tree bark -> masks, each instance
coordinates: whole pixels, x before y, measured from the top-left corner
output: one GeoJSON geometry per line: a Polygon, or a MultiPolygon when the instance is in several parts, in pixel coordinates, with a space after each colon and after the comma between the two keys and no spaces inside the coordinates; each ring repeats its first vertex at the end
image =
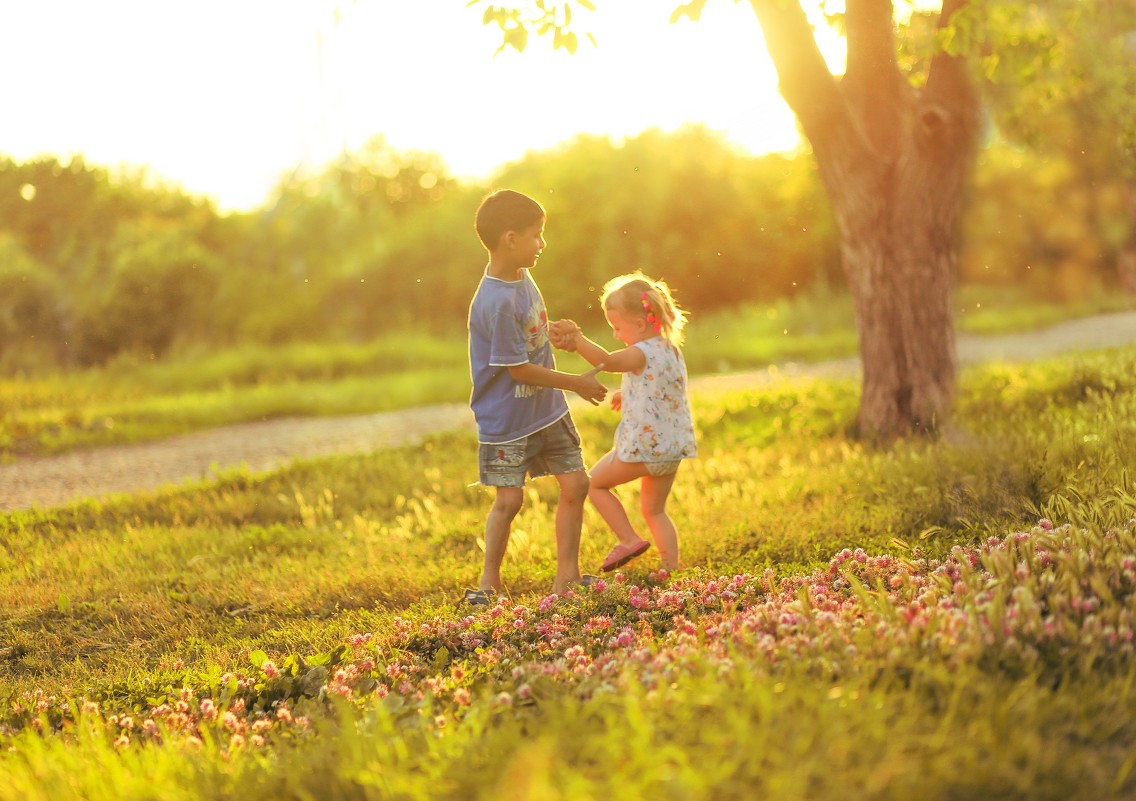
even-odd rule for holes
{"type": "Polygon", "coordinates": [[[1124,182],[1126,206],[1128,211],[1129,231],[1127,239],[1121,246],[1117,255],[1117,270],[1120,286],[1126,294],[1136,296],[1136,180],[1130,179],[1124,182]]]}
{"type": "MultiPolygon", "coordinates": [[[[795,0],[751,0],[779,76],[781,92],[797,116],[812,148],[836,217],[844,271],[855,306],[864,382],[858,424],[861,436],[885,440],[918,432],[934,432],[948,419],[957,371],[951,301],[959,248],[958,222],[976,136],[978,115],[976,93],[960,59],[940,53],[933,59],[924,88],[917,90],[904,78],[897,63],[892,0],[846,0],[848,54],[846,74],[838,81],[824,63],[801,5],[795,0]]],[[[945,0],[940,25],[969,1],[945,0]]]]}

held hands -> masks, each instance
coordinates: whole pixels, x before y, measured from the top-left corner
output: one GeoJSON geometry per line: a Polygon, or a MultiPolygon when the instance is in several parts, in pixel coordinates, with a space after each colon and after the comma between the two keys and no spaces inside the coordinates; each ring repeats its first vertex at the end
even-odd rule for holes
{"type": "Polygon", "coordinates": [[[598,405],[605,397],[608,391],[607,387],[598,381],[594,375],[603,369],[603,363],[584,373],[577,376],[579,385],[575,392],[593,405],[598,405]]]}
{"type": "Polygon", "coordinates": [[[581,330],[573,320],[562,319],[548,324],[549,335],[551,344],[558,349],[572,352],[576,350],[576,336],[581,330]]]}
{"type": "MultiPolygon", "coordinates": [[[[581,333],[579,326],[573,320],[564,319],[548,324],[549,337],[552,345],[559,349],[572,352],[577,350],[578,337],[581,333]]],[[[595,376],[605,366],[601,363],[584,373],[577,376],[577,386],[575,392],[593,405],[598,405],[606,397],[608,390],[595,376]]]]}

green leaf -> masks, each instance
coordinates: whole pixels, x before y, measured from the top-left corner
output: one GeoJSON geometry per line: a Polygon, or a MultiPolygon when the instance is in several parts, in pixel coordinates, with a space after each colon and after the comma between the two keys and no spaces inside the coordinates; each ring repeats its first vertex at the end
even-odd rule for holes
{"type": "Polygon", "coordinates": [[[695,22],[699,21],[702,12],[706,4],[706,0],[692,0],[692,1],[679,6],[675,8],[670,17],[669,21],[672,25],[684,16],[695,22]]]}
{"type": "Polygon", "coordinates": [[[309,662],[313,665],[324,665],[335,666],[341,663],[350,650],[346,644],[340,644],[328,652],[311,657],[309,662]]]}
{"type": "Polygon", "coordinates": [[[983,76],[989,81],[995,81],[998,67],[1000,61],[999,56],[996,52],[981,59],[981,65],[983,76]]]}
{"type": "Polygon", "coordinates": [[[56,604],[57,610],[61,613],[65,614],[71,610],[71,600],[65,593],[58,596],[56,604]]]}
{"type": "Polygon", "coordinates": [[[523,52],[526,46],[528,33],[527,29],[522,25],[518,25],[510,29],[505,33],[503,46],[512,46],[519,52],[523,52]]]}
{"type": "Polygon", "coordinates": [[[298,683],[298,687],[303,694],[311,697],[318,695],[321,688],[326,684],[326,680],[329,672],[326,667],[320,666],[314,666],[304,674],[298,683]]]}
{"type": "Polygon", "coordinates": [[[338,665],[349,652],[350,650],[346,644],[341,644],[327,652],[308,657],[308,663],[312,665],[338,665]]]}
{"type": "Polygon", "coordinates": [[[251,652],[249,656],[250,663],[257,668],[261,668],[268,660],[268,655],[262,650],[258,649],[251,652]]]}
{"type": "Polygon", "coordinates": [[[355,686],[355,690],[359,695],[364,696],[369,694],[374,691],[378,684],[377,680],[371,677],[365,677],[358,680],[355,686]]]}

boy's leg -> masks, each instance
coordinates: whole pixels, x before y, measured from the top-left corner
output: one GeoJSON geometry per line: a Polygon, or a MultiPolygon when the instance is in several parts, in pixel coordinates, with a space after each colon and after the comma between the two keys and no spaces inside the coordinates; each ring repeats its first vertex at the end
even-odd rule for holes
{"type": "Polygon", "coordinates": [[[496,497],[487,519],[485,530],[485,550],[483,571],[478,589],[500,591],[502,586],[501,569],[511,531],[511,523],[521,508],[523,501],[523,487],[496,487],[496,497]]]}
{"type": "Polygon", "coordinates": [[[588,496],[589,479],[587,473],[583,470],[555,475],[560,487],[560,492],[556,511],[555,528],[557,548],[557,569],[552,591],[559,594],[582,581],[579,566],[579,553],[584,503],[588,496]]]}
{"type": "Polygon", "coordinates": [[[534,477],[551,474],[558,480],[560,490],[555,519],[557,550],[557,568],[552,590],[557,595],[580,583],[579,551],[584,505],[588,495],[589,479],[583,460],[579,436],[569,414],[565,416],[539,433],[540,447],[529,467],[529,474],[534,477]]]}
{"type": "Polygon", "coordinates": [[[621,544],[633,545],[641,539],[635,531],[620,500],[611,490],[616,486],[629,482],[646,475],[646,470],[641,463],[627,463],[620,461],[612,450],[595,464],[591,471],[591,481],[588,497],[605,521],[615,534],[621,544]]]}
{"type": "Polygon", "coordinates": [[[677,569],[679,564],[679,556],[677,530],[664,509],[677,473],[661,476],[643,475],[641,485],[641,511],[651,531],[664,568],[672,571],[677,569]]]}
{"type": "Polygon", "coordinates": [[[482,444],[479,449],[481,485],[494,487],[496,491],[495,499],[486,521],[485,530],[485,547],[483,571],[479,583],[479,589],[498,591],[502,588],[501,567],[510,536],[512,522],[523,504],[523,488],[526,470],[528,443],[526,439],[502,444],[482,444]]]}

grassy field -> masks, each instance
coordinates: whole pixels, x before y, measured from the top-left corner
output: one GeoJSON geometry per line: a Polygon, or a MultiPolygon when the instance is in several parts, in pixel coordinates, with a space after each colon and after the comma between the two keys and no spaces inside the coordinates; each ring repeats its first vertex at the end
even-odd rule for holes
{"type": "MultiPolygon", "coordinates": [[[[459,799],[1118,799],[1136,796],[1136,486],[1136,348],[1022,366],[965,370],[954,423],[941,440],[873,450],[848,437],[859,390],[853,382],[800,380],[751,391],[696,396],[701,457],[682,468],[670,507],[681,534],[683,569],[666,576],[646,557],[598,587],[560,598],[546,595],[552,581],[554,481],[531,484],[504,566],[508,592],[497,607],[475,615],[455,602],[480,571],[479,535],[490,497],[472,483],[472,437],[434,437],[427,447],[307,462],[270,474],[229,473],[215,484],[0,518],[0,799],[459,799]]],[[[577,417],[589,460],[605,450],[616,419],[610,411],[588,408],[577,417]]],[[[588,509],[581,564],[593,572],[611,543],[598,517],[588,509]]]]}
{"type": "MultiPolygon", "coordinates": [[[[469,382],[463,333],[445,337],[404,333],[366,344],[303,344],[273,349],[250,346],[218,353],[183,353],[174,359],[158,362],[125,359],[101,369],[73,373],[0,377],[0,460],[60,453],[82,448],[149,440],[226,424],[287,416],[361,414],[434,403],[467,401],[469,382]]],[[[685,352],[692,375],[760,368],[789,361],[812,362],[855,354],[857,345],[850,299],[842,295],[815,294],[795,300],[694,318],[685,352]]],[[[973,288],[960,292],[957,320],[961,331],[989,334],[1025,331],[1073,317],[1131,308],[1132,301],[1121,296],[1095,298],[1075,307],[1046,305],[1011,294],[973,288]]],[[[581,320],[598,342],[614,342],[597,314],[595,320],[581,320]]],[[[560,355],[561,369],[581,371],[590,367],[576,357],[560,355]]]]}

